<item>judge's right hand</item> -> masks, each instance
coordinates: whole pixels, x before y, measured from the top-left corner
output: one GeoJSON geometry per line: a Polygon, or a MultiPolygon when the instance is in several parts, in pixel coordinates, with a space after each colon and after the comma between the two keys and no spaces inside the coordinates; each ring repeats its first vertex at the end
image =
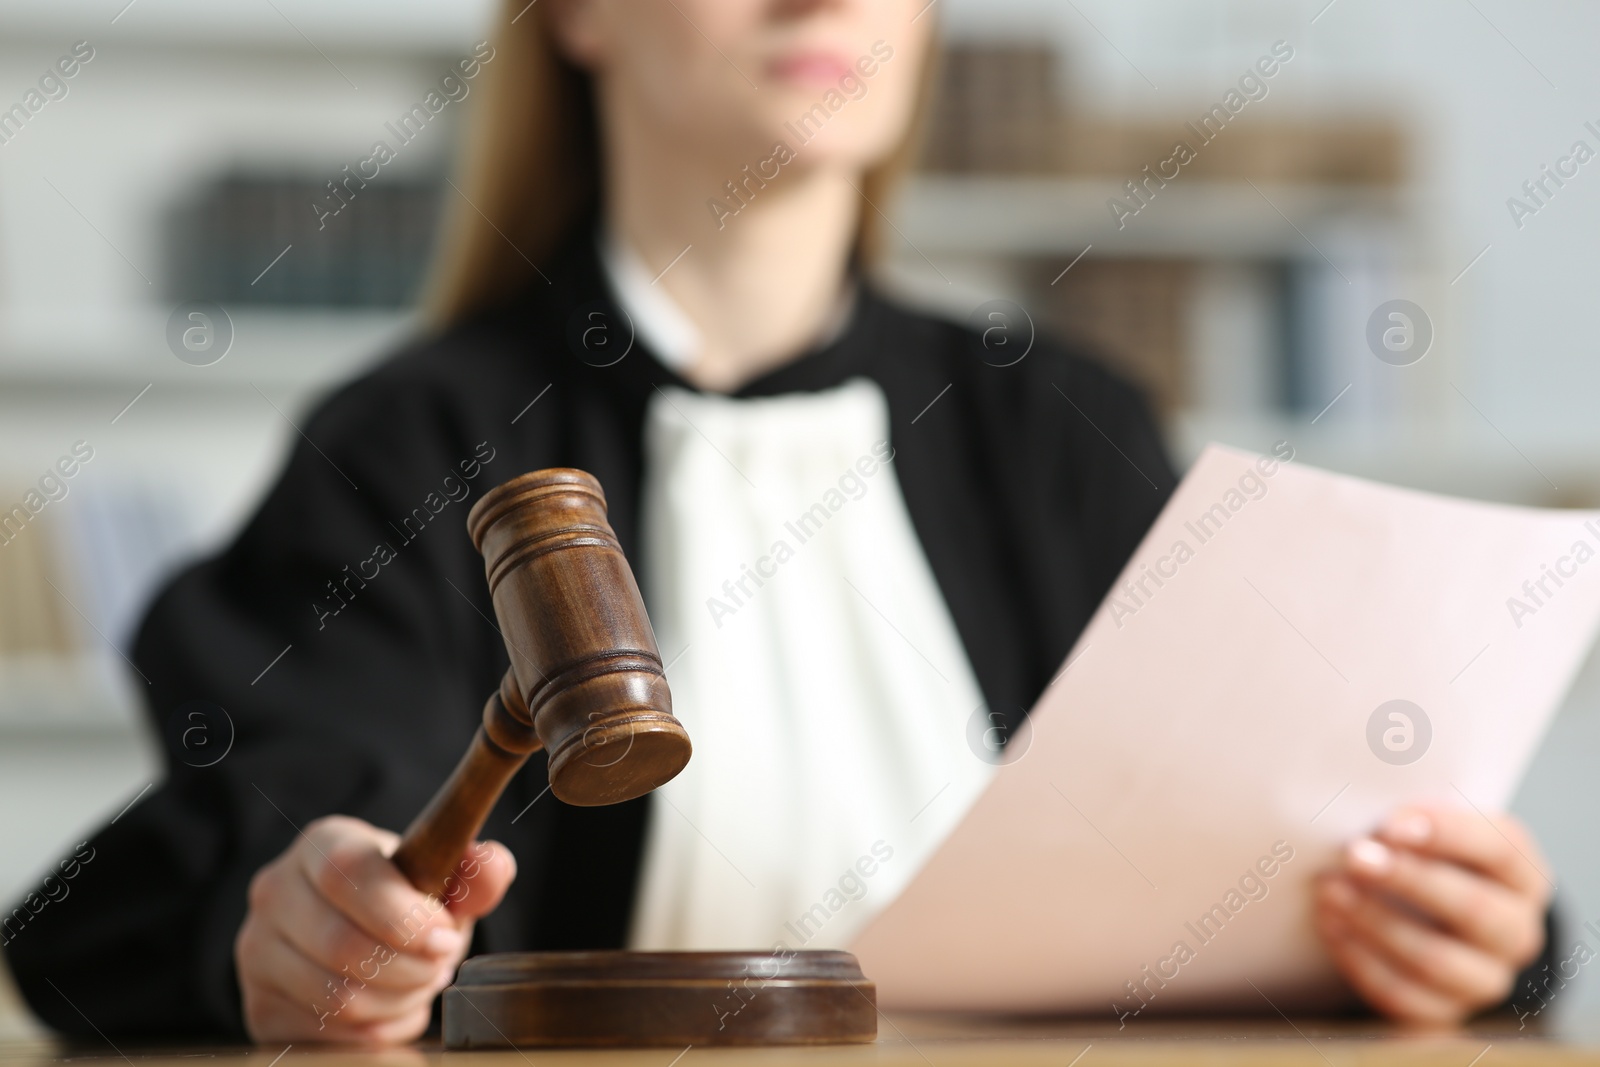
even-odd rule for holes
{"type": "Polygon", "coordinates": [[[249,910],[234,945],[246,1027],[257,1042],[319,1041],[376,1045],[402,1044],[421,1036],[430,1022],[432,1002],[450,982],[471,941],[473,922],[497,907],[515,876],[515,861],[504,845],[481,841],[468,849],[443,900],[416,891],[389,859],[399,843],[398,836],[357,819],[337,816],[314,821],[282,855],[258,871],[249,886],[249,910]]]}

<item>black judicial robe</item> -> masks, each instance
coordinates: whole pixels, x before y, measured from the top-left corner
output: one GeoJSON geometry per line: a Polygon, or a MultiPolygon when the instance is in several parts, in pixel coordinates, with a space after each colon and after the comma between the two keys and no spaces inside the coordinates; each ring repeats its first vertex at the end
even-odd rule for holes
{"type": "MultiPolygon", "coordinates": [[[[621,361],[601,368],[627,341],[588,234],[581,235],[520,300],[414,344],[326,401],[308,421],[277,485],[230,548],[180,574],[153,602],[133,654],[149,681],[148,709],[168,748],[166,782],[91,841],[96,857],[72,883],[71,898],[43,909],[6,950],[29,1004],[48,1024],[70,1033],[140,1034],[243,1034],[232,949],[251,875],[292,843],[298,826],[337,812],[400,831],[454,767],[508,661],[464,518],[478,495],[520,472],[554,465],[585,468],[602,481],[619,541],[637,566],[644,410],[657,385],[692,387],[636,343],[621,361]],[[236,728],[232,751],[212,767],[179,749],[170,716],[192,700],[220,704],[236,728]],[[611,348],[583,330],[610,322],[611,348]]],[[[1137,392],[1101,368],[1041,338],[1016,366],[991,367],[967,328],[902,309],[863,286],[846,329],[830,343],[744,386],[739,397],[828,389],[858,375],[876,381],[888,399],[896,477],[987,702],[1002,715],[1018,717],[1042,690],[1175,484],[1155,428],[1137,392]]],[[[520,874],[502,906],[479,925],[474,951],[620,947],[625,941],[649,808],[648,798],[610,808],[570,808],[546,796],[511,823],[546,787],[544,757],[536,754],[508,790],[484,831],[517,854],[520,874]]]]}
{"type": "MultiPolygon", "coordinates": [[[[638,561],[643,413],[656,385],[692,387],[635,343],[624,359],[605,367],[629,333],[606,287],[590,233],[573,240],[524,297],[417,342],[327,400],[307,422],[278,482],[231,547],[178,575],[152,604],[133,654],[148,683],[148,711],[166,749],[166,781],[92,839],[94,858],[71,884],[70,898],[46,907],[14,936],[6,955],[31,1008],[54,1029],[84,1036],[243,1037],[232,943],[245,915],[247,882],[313,819],[340,812],[400,831],[422,807],[462,754],[507,663],[478,557],[463,526],[473,500],[517,473],[553,465],[583,468],[600,478],[623,550],[638,561]],[[235,730],[231,751],[211,767],[185,749],[172,717],[193,700],[222,706],[235,730]],[[609,349],[588,328],[611,329],[609,349]]],[[[991,710],[1015,720],[1038,696],[1172,490],[1175,479],[1142,398],[1113,374],[1043,338],[1013,367],[989,366],[969,329],[904,309],[864,287],[842,335],[740,389],[748,397],[828,389],[858,375],[876,381],[888,399],[895,469],[915,528],[991,710]]],[[[509,788],[484,831],[516,853],[521,873],[501,907],[478,925],[473,952],[618,947],[625,943],[649,809],[648,798],[609,808],[570,808],[547,796],[544,758],[536,754],[509,788]]]]}

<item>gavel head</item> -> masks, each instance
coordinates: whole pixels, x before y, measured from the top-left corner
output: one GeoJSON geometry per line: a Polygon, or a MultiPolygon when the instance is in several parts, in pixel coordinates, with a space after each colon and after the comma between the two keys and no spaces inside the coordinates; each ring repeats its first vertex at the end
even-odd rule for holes
{"type": "MultiPolygon", "coordinates": [[[[548,754],[550,790],[565,803],[583,806],[614,804],[648,793],[673,778],[687,764],[692,751],[687,733],[673,714],[660,654],[634,577],[607,518],[605,496],[596,478],[578,469],[553,468],[523,474],[490,490],[472,509],[467,522],[474,545],[483,556],[495,611],[512,665],[499,699],[509,717],[490,727],[490,737],[508,748],[530,727],[548,754]]],[[[515,746],[523,752],[537,747],[530,738],[515,746]]]]}

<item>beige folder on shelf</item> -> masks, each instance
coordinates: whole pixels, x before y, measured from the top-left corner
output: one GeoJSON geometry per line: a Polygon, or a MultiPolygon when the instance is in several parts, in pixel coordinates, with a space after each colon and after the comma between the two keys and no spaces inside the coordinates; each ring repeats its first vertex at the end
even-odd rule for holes
{"type": "Polygon", "coordinates": [[[1140,1013],[1168,1008],[1326,1006],[1343,996],[1311,926],[1311,878],[1336,860],[1338,847],[1405,802],[1428,800],[1492,811],[1506,806],[1593,640],[1600,614],[1600,513],[1492,505],[1393,488],[1284,461],[1212,445],[1193,466],[1020,731],[992,783],[904,892],[877,916],[853,945],[885,1008],[1140,1013]]]}

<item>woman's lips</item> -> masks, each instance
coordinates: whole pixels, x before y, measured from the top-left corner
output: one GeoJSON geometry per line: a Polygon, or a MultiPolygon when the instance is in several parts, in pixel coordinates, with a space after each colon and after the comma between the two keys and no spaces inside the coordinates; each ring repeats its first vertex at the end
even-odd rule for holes
{"type": "Polygon", "coordinates": [[[814,51],[794,53],[772,61],[768,66],[768,75],[775,80],[803,87],[831,87],[853,71],[850,61],[838,53],[814,51]]]}

